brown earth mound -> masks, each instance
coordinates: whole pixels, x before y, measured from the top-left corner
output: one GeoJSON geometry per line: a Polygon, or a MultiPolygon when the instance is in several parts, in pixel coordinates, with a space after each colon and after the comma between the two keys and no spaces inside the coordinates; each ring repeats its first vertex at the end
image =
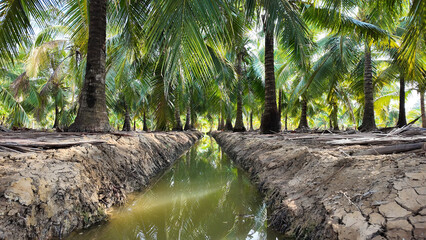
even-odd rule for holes
{"type": "MultiPolygon", "coordinates": [[[[426,158],[421,146],[414,151],[396,154],[378,155],[367,151],[375,148],[363,143],[372,138],[381,138],[382,144],[388,143],[397,144],[396,136],[389,137],[382,135],[376,136],[357,134],[349,139],[345,136],[338,136],[334,140],[324,135],[314,134],[291,134],[261,135],[255,133],[235,133],[213,132],[212,135],[227,154],[241,167],[250,173],[252,178],[267,196],[272,210],[270,222],[277,229],[299,239],[426,239],[426,158]]],[[[425,140],[417,138],[408,141],[418,143],[425,140]]]]}
{"type": "Polygon", "coordinates": [[[0,239],[46,239],[54,237],[61,238],[73,230],[88,226],[106,218],[105,210],[115,204],[123,203],[126,198],[126,193],[142,189],[150,184],[156,177],[170,166],[176,159],[193,145],[203,135],[199,132],[185,132],[115,134],[92,134],[86,135],[69,133],[65,134],[49,133],[26,133],[21,135],[17,133],[9,133],[0,137],[0,191],[0,239]]]}

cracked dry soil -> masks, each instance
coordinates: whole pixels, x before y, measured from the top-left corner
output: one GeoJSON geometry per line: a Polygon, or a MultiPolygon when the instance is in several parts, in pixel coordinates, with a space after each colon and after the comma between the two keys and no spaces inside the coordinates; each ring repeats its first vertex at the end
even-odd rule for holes
{"type": "Polygon", "coordinates": [[[260,135],[256,133],[237,133],[213,132],[212,135],[227,154],[242,168],[249,172],[252,178],[267,197],[272,211],[269,222],[277,229],[299,239],[372,239],[376,240],[389,239],[426,239],[426,158],[424,153],[407,153],[383,155],[351,156],[347,154],[355,149],[369,148],[362,146],[331,146],[322,141],[299,140],[288,140],[296,135],[287,134],[267,135],[260,135]]]}
{"type": "Polygon", "coordinates": [[[113,205],[123,203],[127,193],[145,188],[198,140],[202,137],[202,133],[194,131],[188,132],[148,133],[138,133],[131,136],[119,136],[108,134],[100,134],[74,137],[74,139],[97,140],[105,141],[98,145],[86,144],[67,148],[24,153],[8,152],[1,152],[0,157],[0,239],[41,239],[60,238],[77,229],[89,226],[108,217],[104,211],[113,205]]]}

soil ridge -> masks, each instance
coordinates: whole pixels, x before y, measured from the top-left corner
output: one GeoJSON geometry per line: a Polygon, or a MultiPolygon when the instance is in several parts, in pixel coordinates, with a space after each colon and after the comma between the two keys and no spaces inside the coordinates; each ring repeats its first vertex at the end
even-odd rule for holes
{"type": "Polygon", "coordinates": [[[106,211],[113,205],[124,203],[127,193],[144,189],[172,164],[199,139],[204,135],[199,131],[187,131],[185,132],[170,132],[136,133],[123,136],[111,134],[100,134],[75,137],[76,139],[93,140],[100,140],[105,142],[94,144],[86,143],[68,148],[52,149],[34,152],[22,153],[11,152],[7,153],[2,152],[0,156],[0,239],[41,239],[62,238],[74,230],[87,227],[97,222],[107,219],[106,211]]]}
{"type": "Polygon", "coordinates": [[[405,153],[386,155],[352,156],[347,154],[354,150],[365,149],[370,146],[333,146],[317,140],[304,140],[297,135],[286,134],[264,135],[252,132],[244,133],[212,132],[211,134],[226,154],[240,167],[247,171],[258,186],[261,192],[265,194],[270,208],[269,223],[276,229],[297,239],[371,239],[375,240],[392,239],[426,239],[426,159],[423,153],[405,153]]]}

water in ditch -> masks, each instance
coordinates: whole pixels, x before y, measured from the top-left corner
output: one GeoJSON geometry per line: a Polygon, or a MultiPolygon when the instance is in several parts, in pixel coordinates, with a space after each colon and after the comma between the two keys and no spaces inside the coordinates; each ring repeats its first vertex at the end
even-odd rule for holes
{"type": "Polygon", "coordinates": [[[261,240],[284,239],[279,234],[267,227],[267,209],[262,197],[256,188],[242,171],[235,167],[232,163],[220,150],[218,146],[212,138],[205,137],[193,147],[167,172],[149,189],[141,193],[132,195],[126,205],[112,210],[110,220],[86,230],[74,233],[66,239],[73,240],[88,240],[97,239],[101,240],[136,239],[158,240],[175,239],[189,240],[206,239],[257,239],[261,240]]]}

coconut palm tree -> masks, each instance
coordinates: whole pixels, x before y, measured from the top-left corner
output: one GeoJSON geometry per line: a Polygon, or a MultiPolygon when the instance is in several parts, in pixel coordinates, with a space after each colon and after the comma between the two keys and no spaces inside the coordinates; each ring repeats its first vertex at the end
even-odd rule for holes
{"type": "Polygon", "coordinates": [[[424,103],[425,83],[425,76],[426,62],[425,64],[426,55],[424,50],[426,47],[426,38],[425,31],[426,23],[424,17],[426,13],[426,1],[416,0],[410,2],[410,9],[408,15],[408,22],[406,26],[406,30],[403,34],[402,39],[402,44],[398,51],[397,57],[399,61],[403,63],[404,69],[408,77],[415,78],[419,86],[420,99],[422,122],[422,126],[426,128],[426,120],[424,103]]]}
{"type": "Polygon", "coordinates": [[[10,127],[15,128],[20,128],[25,126],[29,124],[31,120],[31,114],[34,110],[39,104],[39,100],[37,88],[34,84],[34,82],[30,82],[28,77],[25,72],[17,76],[10,72],[6,78],[1,80],[0,89],[0,98],[2,103],[1,107],[7,111],[7,119],[4,115],[2,120],[6,120],[6,122],[10,123],[10,127]]]}
{"type": "Polygon", "coordinates": [[[319,27],[327,29],[340,34],[350,34],[355,33],[355,35],[363,45],[364,51],[364,110],[362,123],[359,129],[363,131],[370,131],[376,129],[374,114],[374,96],[372,68],[372,44],[378,47],[382,47],[386,45],[392,47],[396,46],[395,42],[390,36],[398,11],[385,11],[389,8],[381,8],[380,6],[368,1],[358,0],[360,1],[354,1],[349,4],[340,4],[340,1],[332,2],[327,1],[323,3],[317,8],[311,7],[305,12],[305,16],[312,23],[319,27]],[[355,13],[354,17],[350,13],[355,13]]]}
{"type": "Polygon", "coordinates": [[[54,1],[11,1],[0,3],[0,59],[2,107],[13,113],[7,120],[17,126],[23,126],[40,117],[42,126],[49,124],[67,126],[78,115],[72,129],[80,131],[106,131],[110,120],[115,127],[124,122],[126,131],[139,118],[145,117],[144,123],[156,118],[158,130],[182,129],[181,115],[187,115],[187,129],[197,123],[197,116],[210,120],[216,117],[231,126],[235,116],[235,130],[244,128],[243,113],[251,123],[263,109],[261,128],[263,133],[279,132],[281,111],[292,117],[291,126],[313,124],[315,118],[317,124],[330,123],[336,129],[339,125],[339,119],[345,118],[357,122],[362,117],[362,129],[375,129],[374,115],[365,112],[375,112],[378,121],[385,122],[383,113],[395,113],[395,109],[378,106],[394,96],[394,86],[386,85],[400,79],[400,125],[404,124],[404,82],[411,81],[423,87],[425,57],[422,25],[423,2],[415,0],[410,2],[406,31],[401,27],[402,44],[399,50],[388,33],[393,32],[396,16],[400,16],[401,1],[384,0],[374,1],[320,1],[311,5],[304,2],[281,0],[214,1],[210,0],[191,1],[181,0],[124,1],[118,0],[109,5],[104,1],[68,0],[57,9],[54,1]],[[251,55],[239,38],[248,31],[244,23],[253,23],[256,19],[266,47],[260,47],[258,56],[251,55]],[[59,15],[69,31],[64,34],[66,43],[58,43],[59,37],[49,39],[44,23],[53,23],[51,15],[59,15]],[[301,11],[310,24],[311,31],[331,30],[327,47],[316,44],[320,51],[314,53],[307,27],[301,19],[301,11]],[[29,50],[36,40],[29,37],[34,25],[46,32],[31,55],[29,50]],[[397,54],[391,56],[398,60],[391,64],[381,60],[390,46],[397,54]],[[89,15],[91,6],[100,6],[101,11],[89,15]],[[41,49],[54,43],[59,47],[55,50],[41,49]],[[22,61],[34,57],[32,67],[22,61]],[[311,114],[314,110],[326,112],[316,117],[311,114]],[[355,98],[363,105],[356,111],[357,105],[351,98],[355,98]],[[108,26],[103,19],[103,7],[108,26]],[[75,99],[80,93],[79,106],[75,99]],[[89,16],[94,17],[95,21],[88,21],[89,16]],[[95,26],[89,31],[89,22],[95,26]],[[111,114],[108,122],[107,111],[111,114]],[[37,62],[46,62],[38,66],[37,62]]]}
{"type": "Polygon", "coordinates": [[[238,38],[238,42],[235,51],[235,73],[237,80],[235,88],[236,102],[237,104],[235,125],[233,129],[234,132],[242,132],[246,131],[243,120],[243,99],[244,93],[243,95],[244,86],[247,82],[245,78],[245,74],[243,71],[243,66],[246,61],[245,60],[249,55],[245,46],[248,44],[248,38],[242,36],[238,38]]]}
{"type": "Polygon", "coordinates": [[[79,109],[74,123],[69,127],[69,131],[77,131],[100,132],[110,131],[109,121],[106,104],[105,87],[106,40],[106,24],[107,2],[106,0],[91,0],[89,4],[89,32],[87,56],[86,71],[83,87],[79,99],[79,109]]]}
{"type": "MultiPolygon", "coordinates": [[[[10,85],[10,89],[17,101],[27,106],[19,111],[11,111],[18,113],[13,119],[12,127],[20,127],[24,123],[28,123],[29,118],[27,117],[30,112],[40,125],[44,126],[51,123],[46,123],[46,118],[48,118],[52,110],[54,111],[53,120],[53,127],[63,127],[69,125],[72,108],[69,104],[68,98],[71,95],[69,91],[75,82],[69,81],[67,77],[72,74],[75,69],[72,63],[75,56],[69,41],[65,38],[58,36],[63,36],[64,32],[64,27],[59,25],[56,16],[50,19],[51,26],[47,27],[41,31],[33,38],[32,45],[27,49],[21,49],[21,57],[15,59],[15,63],[20,60],[23,63],[15,64],[15,68],[21,68],[23,73],[13,79],[16,79],[10,85]],[[23,109],[27,109],[27,114],[23,114],[23,109]],[[22,97],[24,101],[18,99],[22,97]],[[32,105],[32,109],[27,107],[32,105]],[[21,119],[16,118],[19,115],[21,119]]],[[[4,101],[8,100],[5,97],[4,101]]],[[[14,106],[20,105],[12,104],[14,106]]],[[[2,96],[8,96],[7,94],[2,96]]]]}
{"type": "Polygon", "coordinates": [[[274,59],[274,43],[275,35],[279,36],[282,44],[288,48],[294,60],[301,60],[301,67],[305,68],[304,60],[307,55],[306,51],[311,42],[308,37],[308,30],[299,13],[300,8],[296,2],[284,0],[285,1],[275,0],[268,1],[256,0],[246,0],[246,10],[248,16],[254,16],[257,12],[258,18],[262,19],[263,28],[265,40],[265,103],[264,112],[262,116],[261,125],[260,129],[262,133],[274,133],[279,132],[280,128],[276,97],[276,93],[274,59]],[[263,12],[258,11],[262,9],[263,12]]]}
{"type": "Polygon", "coordinates": [[[180,108],[181,103],[180,98],[181,100],[182,90],[183,92],[182,85],[183,83],[181,78],[178,75],[175,88],[172,93],[174,97],[174,123],[173,130],[177,131],[181,131],[183,130],[183,126],[181,120],[181,115],[180,111],[181,107],[180,108]]]}
{"type": "Polygon", "coordinates": [[[236,118],[235,125],[233,129],[234,132],[243,132],[247,130],[244,126],[243,119],[243,103],[242,98],[243,94],[242,89],[242,80],[243,75],[242,68],[244,52],[240,51],[238,51],[236,58],[237,58],[236,69],[236,73],[238,80],[237,87],[237,105],[236,118]]]}
{"type": "MultiPolygon", "coordinates": [[[[160,52],[166,55],[161,62],[163,68],[163,85],[165,93],[164,100],[167,101],[168,89],[179,68],[183,68],[185,79],[197,78],[201,80],[211,76],[211,58],[203,39],[202,32],[208,35],[221,36],[220,32],[224,31],[215,24],[223,21],[224,11],[227,11],[227,6],[222,2],[217,1],[212,5],[210,1],[203,2],[195,1],[188,4],[184,1],[159,0],[150,2],[145,8],[149,11],[148,15],[140,14],[127,14],[119,9],[136,12],[132,9],[145,4],[135,1],[119,1],[117,7],[122,14],[115,14],[118,19],[127,19],[131,22],[135,22],[138,17],[143,19],[148,16],[144,26],[136,24],[132,26],[124,25],[132,29],[131,35],[147,35],[146,43],[142,47],[148,52],[155,52],[160,48],[160,52]],[[142,29],[139,33],[145,34],[135,34],[134,29],[142,29]],[[213,6],[206,9],[205,6],[213,6]]],[[[91,45],[91,26],[94,33],[92,37],[96,35],[97,41],[105,35],[106,27],[104,19],[106,15],[106,1],[100,2],[94,1],[89,4],[89,12],[93,11],[95,16],[89,15],[94,18],[94,22],[90,20],[89,33],[89,42],[87,62],[86,79],[82,88],[80,100],[80,106],[75,122],[70,129],[81,131],[105,131],[109,130],[104,95],[104,82],[105,68],[104,59],[105,49],[93,50],[106,43],[100,44],[96,41],[92,41],[93,49],[91,45]],[[96,68],[93,73],[89,69],[96,68]],[[95,54],[92,59],[91,54],[95,54]]],[[[84,35],[81,31],[84,21],[80,21],[73,17],[69,17],[69,22],[77,27],[74,36],[84,35]]],[[[75,13],[74,7],[69,7],[69,12],[75,13]]],[[[222,36],[227,35],[223,32],[222,36]]]]}

